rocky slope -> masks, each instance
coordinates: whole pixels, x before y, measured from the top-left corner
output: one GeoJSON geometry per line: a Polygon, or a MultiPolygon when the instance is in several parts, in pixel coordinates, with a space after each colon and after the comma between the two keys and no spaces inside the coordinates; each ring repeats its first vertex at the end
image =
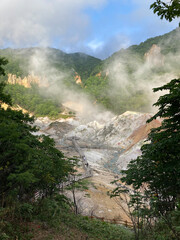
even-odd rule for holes
{"type": "Polygon", "coordinates": [[[72,137],[76,137],[79,144],[81,148],[83,148],[86,156],[92,166],[98,166],[101,168],[109,168],[113,171],[117,170],[117,166],[120,170],[126,168],[127,164],[132,158],[136,158],[140,153],[140,148],[147,136],[151,129],[160,125],[160,121],[156,120],[148,124],[145,123],[151,116],[151,114],[146,114],[134,112],[125,112],[124,114],[114,117],[110,120],[105,123],[100,123],[96,121],[91,122],[85,125],[80,125],[76,127],[71,131],[64,135],[63,139],[57,139],[58,144],[63,146],[67,145],[68,139],[72,137]],[[126,157],[124,160],[124,155],[126,157]]]}
{"type": "MultiPolygon", "coordinates": [[[[121,211],[116,201],[111,200],[107,195],[107,191],[112,190],[115,186],[111,183],[117,175],[119,175],[121,170],[126,168],[130,160],[135,158],[141,154],[140,149],[151,128],[157,127],[161,124],[160,120],[156,120],[148,124],[146,122],[151,116],[152,114],[132,112],[125,112],[123,115],[116,116],[109,120],[102,122],[93,121],[86,124],[83,124],[76,119],[60,120],[53,122],[46,118],[37,119],[35,123],[40,127],[40,133],[44,133],[49,135],[54,138],[57,147],[69,157],[75,156],[79,157],[79,153],[74,147],[72,143],[72,138],[76,140],[81,152],[86,159],[93,172],[93,176],[89,180],[94,184],[91,184],[86,192],[77,192],[76,194],[79,206],[79,210],[82,214],[89,215],[93,214],[98,217],[111,218],[111,219],[120,217],[125,220],[128,220],[127,216],[121,211]],[[85,196],[88,192],[90,199],[85,196]]],[[[71,198],[71,194],[70,192],[66,194],[71,198]]]]}

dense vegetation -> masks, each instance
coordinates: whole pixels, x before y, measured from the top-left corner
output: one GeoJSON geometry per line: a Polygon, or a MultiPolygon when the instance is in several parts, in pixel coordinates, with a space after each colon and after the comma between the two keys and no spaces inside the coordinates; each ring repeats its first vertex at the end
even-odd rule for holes
{"type": "MultiPolygon", "coordinates": [[[[4,103],[12,105],[11,97],[4,91],[5,87],[5,83],[0,81],[0,177],[1,181],[0,190],[0,240],[10,239],[29,240],[35,236],[36,239],[45,232],[41,239],[52,239],[56,236],[68,239],[82,239],[129,240],[133,239],[162,240],[176,240],[180,239],[180,79],[175,79],[159,88],[154,89],[155,92],[164,90],[168,91],[165,95],[160,97],[154,105],[159,108],[158,112],[149,121],[149,122],[159,117],[162,118],[162,125],[156,129],[152,129],[148,137],[148,141],[142,148],[142,155],[136,159],[131,161],[127,170],[123,171],[125,175],[121,180],[127,184],[134,186],[134,192],[127,199],[125,194],[132,192],[127,188],[122,188],[119,185],[111,194],[112,197],[120,197],[121,200],[127,200],[129,215],[133,223],[134,229],[134,235],[128,230],[118,226],[114,226],[84,217],[73,215],[70,210],[72,205],[63,194],[60,187],[63,182],[67,180],[68,175],[74,173],[74,159],[68,159],[59,151],[55,148],[53,140],[46,136],[36,136],[32,134],[37,131],[36,127],[32,127],[33,119],[28,114],[24,114],[20,111],[15,111],[10,108],[6,110],[1,106],[4,103]]],[[[104,105],[108,102],[103,102],[106,94],[99,95],[99,92],[105,91],[109,83],[106,74],[90,78],[86,83],[86,91],[93,95],[95,99],[99,98],[104,105]],[[97,89],[93,86],[97,84],[97,89]]],[[[166,5],[165,12],[161,8],[161,1],[157,0],[154,6],[156,12],[170,21],[176,16],[179,16],[179,9],[173,8],[173,6],[178,6],[179,2],[175,0],[170,2],[173,5],[166,5]]],[[[14,88],[16,95],[21,94],[26,90],[30,92],[32,98],[39,98],[32,94],[33,88],[24,90],[23,87],[14,85],[12,89],[14,88]]],[[[8,62],[2,58],[0,60],[0,75],[4,75],[4,71],[3,67],[8,62]]],[[[130,75],[134,70],[127,65],[130,75]]],[[[136,103],[136,94],[134,101],[136,103]]],[[[143,94],[139,91],[139,95],[143,94]]]]}
{"type": "Polygon", "coordinates": [[[6,74],[10,73],[15,74],[18,76],[23,77],[28,75],[32,59],[35,56],[40,59],[44,61],[43,64],[46,65],[46,61],[48,58],[48,68],[53,68],[60,72],[66,72],[70,73],[74,76],[76,71],[80,75],[82,79],[86,79],[97,65],[101,63],[101,60],[97,58],[81,53],[77,53],[67,54],[57,49],[49,48],[34,48],[16,49],[12,49],[9,48],[0,50],[0,55],[4,56],[9,60],[9,64],[5,68],[6,74]]]}
{"type": "MultiPolygon", "coordinates": [[[[1,181],[0,190],[0,213],[1,217],[0,228],[0,239],[13,239],[17,237],[12,235],[15,221],[23,218],[27,219],[33,210],[32,200],[36,192],[45,197],[52,196],[57,190],[57,185],[64,181],[69,173],[73,169],[70,160],[66,159],[63,154],[54,147],[54,141],[48,137],[44,136],[35,136],[31,133],[36,132],[36,128],[31,126],[30,123],[33,123],[33,119],[26,114],[24,114],[20,111],[13,111],[10,107],[6,110],[2,109],[2,104],[5,103],[11,105],[11,101],[10,96],[4,93],[5,84],[1,81],[0,86],[0,153],[1,151],[0,160],[0,177],[1,181]],[[10,236],[6,233],[10,231],[10,236]]],[[[4,59],[0,59],[0,63],[1,65],[6,63],[4,59]]],[[[1,70],[1,74],[4,74],[2,67],[1,70]]]]}
{"type": "MultiPolygon", "coordinates": [[[[21,77],[27,76],[32,71],[31,66],[32,60],[34,56],[39,57],[43,64],[40,68],[40,72],[35,70],[34,75],[47,74],[47,79],[51,74],[53,78],[48,81],[56,81],[57,85],[59,81],[59,90],[63,93],[62,83],[66,88],[88,93],[93,102],[99,103],[118,114],[128,110],[141,111],[149,111],[150,105],[147,91],[138,87],[138,83],[139,81],[151,83],[156,77],[160,77],[164,74],[170,73],[178,75],[179,73],[178,69],[179,69],[178,53],[180,52],[180,32],[178,28],[168,33],[157,37],[151,38],[137,45],[130,46],[129,48],[120,50],[104,61],[81,53],[67,54],[57,49],[47,48],[8,49],[0,50],[0,54],[9,59],[9,64],[5,66],[6,73],[11,73],[21,77]],[[147,68],[144,56],[151,48],[153,44],[160,46],[163,60],[163,64],[160,66],[151,66],[147,68]],[[75,76],[78,74],[81,78],[83,84],[77,85],[75,82],[75,76]],[[123,77],[130,81],[124,90],[123,77]],[[62,76],[61,79],[54,80],[54,71],[56,76],[62,76]],[[114,86],[114,82],[119,81],[118,78],[122,79],[119,84],[114,86]],[[116,70],[112,69],[117,65],[116,70]],[[120,66],[116,64],[120,62],[120,66]]],[[[56,103],[54,102],[53,112],[55,113],[56,103]]],[[[44,114],[37,111],[39,115],[44,114]]],[[[30,104],[27,109],[31,108],[30,104]]]]}
{"type": "MultiPolygon", "coordinates": [[[[121,240],[128,240],[132,238],[132,233],[120,227],[93,220],[83,217],[74,215],[72,211],[73,205],[63,194],[62,183],[67,181],[69,174],[74,174],[74,169],[75,159],[69,159],[64,156],[63,153],[56,149],[53,139],[43,135],[37,136],[32,134],[38,130],[32,126],[34,119],[27,114],[9,108],[6,110],[1,106],[5,103],[11,106],[12,104],[10,95],[4,92],[5,84],[3,80],[0,83],[0,177],[1,181],[0,188],[0,240],[15,239],[23,240],[38,239],[52,239],[52,235],[69,239],[82,239],[82,237],[94,240],[99,238],[107,240],[114,239],[121,240]]],[[[0,58],[0,74],[4,74],[4,70],[2,66],[6,64],[7,60],[0,58]]],[[[23,89],[22,86],[14,86],[16,90],[23,89]]]]}
{"type": "Polygon", "coordinates": [[[179,0],[170,0],[169,2],[165,2],[160,0],[156,0],[153,4],[151,4],[150,8],[154,10],[152,11],[157,14],[162,19],[164,18],[170,22],[174,19],[180,17],[180,4],[179,0]]]}
{"type": "MultiPolygon", "coordinates": [[[[160,97],[154,105],[158,107],[158,112],[147,121],[150,122],[158,118],[162,118],[162,123],[160,127],[152,129],[145,144],[141,147],[142,155],[136,159],[129,162],[127,170],[121,171],[124,175],[120,180],[128,185],[132,185],[134,190],[133,194],[128,188],[123,188],[122,185],[118,185],[111,194],[111,197],[117,197],[128,206],[126,213],[131,218],[136,240],[142,239],[155,240],[153,239],[176,240],[180,239],[180,78],[178,79],[174,79],[161,87],[155,88],[152,90],[155,92],[166,90],[166,94],[160,97]],[[130,198],[126,198],[126,194],[129,194],[130,198]]],[[[179,16],[179,1],[173,0],[168,4],[158,0],[153,4],[151,5],[161,18],[165,18],[170,21],[174,18],[179,16]]],[[[120,207],[124,210],[122,203],[120,203],[120,207]]]]}
{"type": "Polygon", "coordinates": [[[51,118],[57,118],[59,115],[61,111],[61,106],[56,101],[51,98],[47,98],[43,96],[39,93],[39,88],[35,85],[30,88],[26,88],[23,86],[16,84],[14,85],[8,84],[5,89],[5,92],[10,95],[11,95],[13,106],[14,106],[18,105],[32,113],[36,116],[48,116],[51,118]]]}
{"type": "Polygon", "coordinates": [[[171,82],[161,87],[153,89],[155,92],[165,90],[169,92],[160,98],[154,105],[160,108],[158,111],[150,120],[149,118],[148,123],[159,117],[163,119],[161,126],[152,130],[148,136],[147,143],[141,147],[142,155],[129,163],[127,169],[122,171],[123,175],[121,181],[134,187],[134,193],[130,193],[129,188],[125,189],[120,185],[112,192],[111,197],[117,197],[121,199],[126,199],[125,203],[128,207],[127,215],[130,217],[133,223],[136,239],[161,239],[176,240],[180,239],[180,167],[180,96],[180,79],[173,79],[171,82]],[[128,200],[123,196],[128,193],[132,197],[128,200]]]}

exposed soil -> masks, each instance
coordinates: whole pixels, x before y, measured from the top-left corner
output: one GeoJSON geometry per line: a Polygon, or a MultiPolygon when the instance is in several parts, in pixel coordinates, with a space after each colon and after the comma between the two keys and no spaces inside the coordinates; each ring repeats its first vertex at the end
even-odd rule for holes
{"type": "MultiPolygon", "coordinates": [[[[79,210],[82,215],[94,216],[98,218],[111,219],[120,219],[124,221],[131,221],[116,201],[108,196],[107,192],[113,190],[116,186],[110,183],[114,180],[115,175],[120,175],[120,170],[125,168],[130,160],[135,158],[141,154],[140,148],[147,137],[151,129],[160,126],[161,122],[159,120],[155,120],[148,124],[145,123],[151,116],[150,114],[146,114],[131,112],[127,112],[119,116],[116,116],[106,123],[102,124],[95,121],[85,124],[77,124],[79,121],[74,119],[75,123],[73,126],[72,122],[65,121],[61,122],[61,121],[50,122],[48,126],[46,125],[43,131],[53,137],[56,143],[57,148],[63,152],[68,157],[72,157],[76,156],[87,161],[89,166],[93,171],[93,176],[89,180],[91,183],[88,190],[84,192],[77,191],[76,194],[77,201],[79,205],[79,210]],[[72,145],[72,139],[76,139],[79,151],[72,145]],[[88,193],[89,197],[86,196],[88,193]]],[[[67,196],[72,199],[71,193],[68,191],[67,196]]]]}

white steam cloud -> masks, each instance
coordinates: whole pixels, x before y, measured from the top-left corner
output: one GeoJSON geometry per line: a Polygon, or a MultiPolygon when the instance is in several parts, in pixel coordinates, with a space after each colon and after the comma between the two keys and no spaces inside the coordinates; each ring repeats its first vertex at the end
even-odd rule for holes
{"type": "MultiPolygon", "coordinates": [[[[180,64],[180,52],[174,53],[170,52],[166,55],[161,54],[161,42],[159,46],[155,45],[152,46],[148,53],[146,53],[143,60],[136,55],[130,52],[127,62],[126,56],[122,54],[114,56],[114,59],[108,65],[105,70],[105,71],[109,76],[111,87],[109,94],[111,96],[120,94],[124,95],[126,99],[131,99],[136,92],[144,93],[144,95],[149,102],[151,107],[148,109],[143,109],[143,111],[157,111],[152,105],[156,102],[160,95],[165,94],[165,92],[159,92],[155,93],[151,90],[154,88],[159,87],[167,83],[171,80],[175,78],[180,78],[179,62],[180,64]],[[134,72],[130,73],[132,69],[134,72]]],[[[166,39],[166,43],[163,43],[163,49],[169,43],[170,39],[166,39]]],[[[177,28],[176,34],[178,35],[177,38],[180,38],[180,32],[177,28]]],[[[142,97],[139,101],[145,101],[142,97]]],[[[167,48],[168,50],[169,44],[167,48]]]]}
{"type": "MultiPolygon", "coordinates": [[[[40,85],[46,87],[46,93],[40,92],[42,94],[47,94],[51,97],[57,97],[60,104],[61,103],[70,110],[76,112],[76,116],[80,118],[81,121],[86,122],[96,120],[101,122],[106,121],[114,116],[111,112],[107,111],[101,107],[97,105],[93,104],[93,102],[89,99],[87,95],[78,91],[73,90],[67,87],[64,82],[64,78],[73,78],[70,72],[63,72],[58,70],[51,66],[48,57],[48,53],[49,49],[36,49],[29,62],[29,73],[32,75],[38,76],[40,80],[40,85]]],[[[71,79],[74,81],[76,79],[71,79]]]]}
{"type": "MultiPolygon", "coordinates": [[[[149,102],[149,106],[156,102],[161,93],[153,93],[152,89],[161,86],[165,84],[174,78],[180,77],[179,65],[180,59],[180,52],[172,53],[171,51],[165,55],[161,52],[161,42],[159,46],[155,45],[151,46],[150,50],[145,54],[143,59],[137,55],[131,52],[127,55],[121,54],[115,54],[112,61],[107,65],[105,71],[109,78],[110,85],[109,92],[109,97],[113,99],[114,96],[119,94],[119,98],[123,97],[121,94],[125,96],[125,102],[129,98],[132,105],[131,109],[125,109],[128,110],[133,110],[133,104],[139,101],[139,104],[145,102],[144,96],[149,102]],[[136,93],[139,92],[139,99],[137,99],[136,93]]],[[[58,96],[60,102],[70,109],[76,112],[79,117],[87,121],[96,120],[101,120],[112,117],[112,113],[106,112],[96,104],[93,104],[89,97],[79,91],[75,91],[67,87],[63,79],[71,78],[72,82],[76,80],[72,77],[72,72],[60,71],[51,66],[49,59],[51,49],[46,48],[36,49],[30,60],[30,73],[41,77],[41,86],[48,86],[48,91],[45,93],[51,96],[58,96]]],[[[163,41],[163,48],[166,49],[166,43],[168,47],[170,39],[167,39],[165,44],[163,41]]],[[[141,111],[155,111],[152,107],[143,109],[141,111]]],[[[175,34],[178,34],[177,39],[180,37],[180,32],[178,28],[175,34]]],[[[122,53],[127,52],[125,49],[122,53]]],[[[120,104],[118,107],[121,108],[120,104]]],[[[117,103],[117,105],[122,103],[117,103]]]]}

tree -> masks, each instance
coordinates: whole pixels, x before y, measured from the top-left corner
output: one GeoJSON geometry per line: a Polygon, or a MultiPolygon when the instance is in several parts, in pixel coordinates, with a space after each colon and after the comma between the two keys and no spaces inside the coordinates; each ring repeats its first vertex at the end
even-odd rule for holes
{"type": "MultiPolygon", "coordinates": [[[[4,82],[0,80],[0,107],[2,103],[6,103],[10,105],[11,105],[11,100],[10,96],[6,94],[2,91],[4,91],[5,84],[4,82]]],[[[0,58],[0,76],[5,76],[5,72],[3,66],[4,66],[9,62],[4,58],[0,58]]]]}
{"type": "Polygon", "coordinates": [[[157,15],[162,19],[164,18],[170,22],[177,17],[180,17],[180,1],[178,0],[171,0],[167,3],[160,0],[156,0],[153,4],[151,4],[150,8],[153,9],[153,12],[158,14],[157,15]]]}
{"type": "Polygon", "coordinates": [[[83,209],[82,209],[81,205],[81,201],[82,197],[78,198],[76,194],[76,191],[83,191],[88,190],[88,186],[89,182],[85,179],[80,179],[78,180],[75,178],[79,176],[77,175],[71,175],[70,178],[70,183],[66,188],[66,190],[68,190],[72,193],[72,197],[74,206],[74,213],[76,214],[80,214],[83,209]]]}
{"type": "MultiPolygon", "coordinates": [[[[10,198],[13,201],[29,201],[34,196],[35,192],[40,192],[43,197],[52,195],[56,191],[59,184],[65,180],[72,168],[72,164],[60,151],[55,148],[55,144],[53,140],[46,136],[36,136],[32,134],[37,131],[37,128],[32,126],[34,119],[27,114],[24,114],[20,111],[15,111],[8,107],[6,111],[3,107],[3,103],[11,104],[11,100],[9,96],[4,93],[5,82],[1,82],[0,85],[0,155],[0,177],[1,181],[0,188],[0,203],[2,207],[7,206],[10,198]]],[[[0,73],[4,74],[3,68],[1,68],[6,62],[4,59],[0,59],[0,69],[0,73]]]]}
{"type": "MultiPolygon", "coordinates": [[[[174,217],[175,216],[179,217],[180,186],[180,79],[173,79],[171,82],[161,87],[153,89],[154,92],[165,90],[169,92],[168,93],[160,97],[154,105],[160,108],[158,111],[151,119],[147,120],[149,122],[160,117],[162,120],[162,125],[159,127],[151,130],[146,143],[141,147],[142,155],[136,159],[130,161],[126,170],[121,172],[126,175],[120,179],[125,183],[134,187],[135,191],[141,190],[142,194],[144,194],[144,200],[148,201],[149,207],[144,209],[143,212],[149,217],[156,221],[161,218],[171,232],[168,236],[172,239],[180,239],[179,226],[174,217]]],[[[157,0],[150,6],[161,19],[164,18],[170,22],[175,18],[180,16],[180,4],[179,0],[173,0],[168,3],[163,2],[159,0],[157,0]]],[[[112,193],[112,197],[119,195],[122,191],[122,187],[117,187],[112,193]]]]}
{"type": "Polygon", "coordinates": [[[144,198],[141,192],[135,191],[132,194],[132,190],[126,188],[125,189],[123,185],[119,184],[119,180],[116,180],[111,183],[114,183],[118,186],[112,191],[107,193],[109,194],[111,198],[114,198],[116,202],[120,207],[121,209],[131,221],[135,237],[135,240],[139,240],[140,230],[145,221],[144,220],[145,215],[144,212],[145,209],[147,204],[144,203],[144,198]]]}
{"type": "MultiPolygon", "coordinates": [[[[180,239],[179,230],[179,225],[173,216],[179,217],[180,187],[180,79],[173,79],[171,82],[161,87],[154,89],[154,92],[165,90],[169,92],[160,97],[154,105],[160,108],[158,111],[153,117],[148,120],[148,123],[155,119],[160,118],[162,119],[162,124],[159,128],[152,129],[145,144],[141,147],[142,155],[136,159],[129,162],[127,169],[121,172],[125,175],[121,179],[121,181],[133,186],[134,190],[134,194],[129,194],[128,198],[122,197],[122,194],[130,192],[120,184],[111,192],[111,197],[119,197],[120,206],[122,209],[129,210],[125,213],[130,217],[133,224],[136,239],[139,239],[140,235],[139,234],[146,236],[148,228],[152,229],[155,226],[154,223],[161,219],[163,223],[167,226],[170,231],[170,239],[180,239]],[[125,198],[127,207],[125,208],[123,204],[125,198]],[[143,227],[140,232],[139,231],[139,226],[143,227]]],[[[116,180],[115,183],[119,181],[120,180],[116,180]]]]}
{"type": "Polygon", "coordinates": [[[180,79],[174,79],[169,83],[161,87],[154,89],[154,92],[166,90],[170,92],[161,97],[154,105],[159,107],[159,111],[150,119],[147,121],[149,122],[159,117],[163,119],[161,126],[151,130],[147,140],[148,142],[141,147],[142,155],[135,160],[132,160],[129,164],[127,170],[122,171],[127,175],[121,179],[129,185],[133,184],[134,188],[138,189],[144,185],[147,186],[146,192],[151,199],[154,199],[154,205],[159,213],[164,214],[175,209],[178,200],[180,196],[180,79]]]}

